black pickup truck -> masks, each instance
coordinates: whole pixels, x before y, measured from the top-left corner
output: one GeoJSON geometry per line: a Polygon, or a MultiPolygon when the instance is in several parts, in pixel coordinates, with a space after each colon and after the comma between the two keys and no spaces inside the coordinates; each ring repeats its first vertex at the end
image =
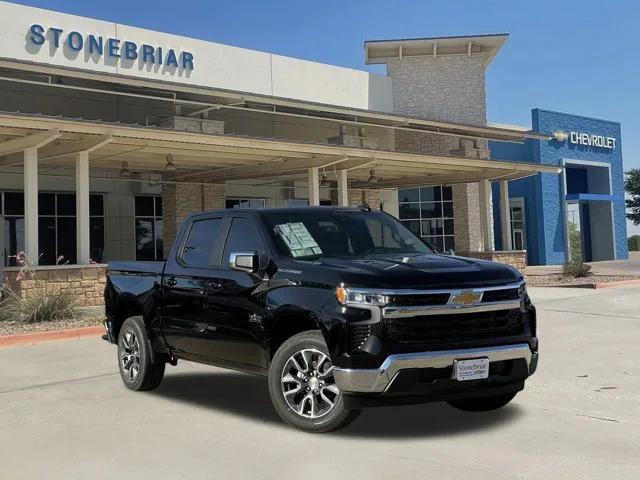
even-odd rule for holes
{"type": "Polygon", "coordinates": [[[167,363],[175,365],[179,358],[267,376],[270,396],[278,415],[297,428],[318,432],[333,430],[351,422],[363,407],[444,400],[462,410],[487,411],[501,407],[511,401],[537,367],[536,313],[527,294],[522,274],[506,265],[436,253],[393,216],[363,208],[313,207],[281,209],[233,209],[194,214],[185,220],[166,262],[110,262],[106,288],[106,339],[118,346],[117,356],[123,383],[132,390],[150,390],[160,385],[167,363]]]}

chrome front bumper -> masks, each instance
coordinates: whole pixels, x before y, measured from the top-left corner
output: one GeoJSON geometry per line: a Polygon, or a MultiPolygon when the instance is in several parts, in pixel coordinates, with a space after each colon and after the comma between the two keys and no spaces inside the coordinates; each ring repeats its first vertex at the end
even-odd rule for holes
{"type": "Polygon", "coordinates": [[[452,366],[455,360],[483,357],[488,357],[490,362],[519,359],[525,359],[528,371],[532,365],[532,361],[537,354],[532,352],[527,343],[511,345],[468,349],[436,351],[389,355],[380,367],[376,369],[347,369],[335,368],[334,375],[335,380],[341,391],[359,393],[382,393],[386,391],[401,370],[419,368],[443,368],[452,366]]]}

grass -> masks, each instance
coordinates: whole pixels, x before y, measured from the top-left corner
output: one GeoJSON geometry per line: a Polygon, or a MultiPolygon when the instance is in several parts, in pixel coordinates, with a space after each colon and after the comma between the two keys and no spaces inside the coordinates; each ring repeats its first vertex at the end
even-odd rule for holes
{"type": "Polygon", "coordinates": [[[25,323],[31,323],[48,322],[75,318],[76,301],[69,288],[57,289],[37,288],[24,297],[14,292],[8,285],[4,284],[0,288],[0,321],[17,321],[25,323]]]}

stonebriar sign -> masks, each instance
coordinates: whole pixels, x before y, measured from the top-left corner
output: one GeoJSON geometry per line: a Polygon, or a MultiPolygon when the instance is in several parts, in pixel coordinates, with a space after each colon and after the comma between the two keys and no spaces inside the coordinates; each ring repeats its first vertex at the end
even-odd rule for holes
{"type": "Polygon", "coordinates": [[[144,43],[137,43],[133,41],[91,34],[83,34],[77,31],[66,32],[61,28],[51,26],[47,28],[39,24],[32,24],[29,29],[28,40],[35,46],[42,46],[48,43],[50,48],[56,49],[65,48],[72,52],[83,52],[93,57],[99,58],[104,56],[106,59],[126,61],[152,65],[162,65],[187,70],[194,70],[194,55],[187,51],[182,51],[144,43]]]}

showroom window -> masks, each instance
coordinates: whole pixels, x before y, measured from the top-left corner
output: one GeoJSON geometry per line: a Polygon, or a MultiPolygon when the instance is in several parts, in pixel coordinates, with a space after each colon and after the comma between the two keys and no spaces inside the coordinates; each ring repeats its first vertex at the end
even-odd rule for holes
{"type": "MultiPolygon", "coordinates": [[[[38,241],[40,252],[39,265],[53,265],[63,263],[75,264],[77,260],[76,244],[76,198],[74,193],[59,193],[39,192],[38,197],[38,241]]],[[[5,264],[15,266],[15,258],[11,258],[18,252],[24,250],[24,196],[22,192],[3,192],[0,196],[0,211],[4,218],[4,236],[5,264]]],[[[90,251],[91,259],[99,263],[103,261],[104,251],[104,205],[103,196],[99,194],[90,194],[90,251]]]]}
{"type": "Polygon", "coordinates": [[[225,203],[225,208],[260,208],[265,207],[265,198],[226,198],[225,203]]]}
{"type": "Polygon", "coordinates": [[[399,218],[408,228],[441,251],[455,249],[453,217],[452,187],[443,186],[402,189],[398,190],[399,210],[399,218]]]}
{"type": "Polygon", "coordinates": [[[162,209],[162,196],[135,196],[135,238],[136,260],[144,261],[163,260],[163,232],[162,209]]]}

